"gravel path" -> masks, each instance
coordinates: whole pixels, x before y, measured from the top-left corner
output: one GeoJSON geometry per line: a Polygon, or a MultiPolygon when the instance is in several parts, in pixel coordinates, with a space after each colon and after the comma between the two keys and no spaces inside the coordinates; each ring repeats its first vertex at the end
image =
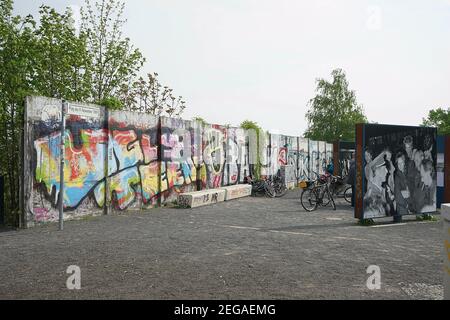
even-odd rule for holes
{"type": "Polygon", "coordinates": [[[337,212],[326,208],[309,214],[302,210],[298,200],[298,191],[292,191],[281,199],[246,198],[195,209],[158,208],[144,213],[129,213],[87,218],[82,220],[66,222],[64,232],[57,231],[57,223],[26,230],[0,232],[0,299],[325,299],[442,299],[442,222],[417,222],[414,217],[408,217],[405,224],[391,225],[381,221],[377,227],[365,227],[357,225],[348,206],[339,201],[337,212]],[[378,265],[381,269],[381,290],[369,290],[365,284],[369,275],[365,272],[369,265],[378,265]],[[71,264],[81,267],[81,290],[66,289],[67,269],[71,264]]]}

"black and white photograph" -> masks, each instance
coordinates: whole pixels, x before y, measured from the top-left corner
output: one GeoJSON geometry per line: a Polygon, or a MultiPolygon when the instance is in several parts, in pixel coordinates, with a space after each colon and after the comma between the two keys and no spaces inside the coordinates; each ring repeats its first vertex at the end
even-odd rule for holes
{"type": "Polygon", "coordinates": [[[436,128],[372,125],[365,125],[364,170],[364,218],[372,218],[390,216],[401,216],[411,214],[421,214],[436,212],[436,189],[437,185],[436,164],[437,159],[436,144],[436,128]]]}

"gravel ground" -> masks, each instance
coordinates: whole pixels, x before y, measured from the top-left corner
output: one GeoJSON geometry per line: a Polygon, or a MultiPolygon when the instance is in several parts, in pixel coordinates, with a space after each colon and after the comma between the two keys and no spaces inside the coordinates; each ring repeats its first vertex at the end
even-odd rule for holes
{"type": "Polygon", "coordinates": [[[408,217],[403,224],[392,225],[388,220],[382,220],[374,227],[358,226],[350,208],[340,201],[336,212],[326,207],[310,214],[302,209],[298,199],[298,191],[292,191],[281,199],[251,197],[194,209],[159,208],[143,213],[129,213],[87,218],[82,220],[66,222],[64,232],[57,231],[57,223],[19,231],[0,231],[0,299],[442,299],[442,222],[417,222],[414,217],[408,217]],[[379,265],[381,272],[381,290],[369,290],[365,284],[369,275],[365,272],[369,265],[379,265]],[[71,264],[81,267],[81,290],[66,289],[67,269],[71,264]]]}

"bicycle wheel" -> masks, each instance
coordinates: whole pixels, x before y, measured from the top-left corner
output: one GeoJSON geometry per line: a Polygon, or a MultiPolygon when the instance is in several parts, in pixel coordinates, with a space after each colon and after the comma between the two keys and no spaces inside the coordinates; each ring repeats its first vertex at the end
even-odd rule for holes
{"type": "Polygon", "coordinates": [[[351,203],[352,195],[352,189],[353,188],[349,187],[344,191],[344,199],[349,203],[351,203]]]}
{"type": "Polygon", "coordinates": [[[278,182],[280,183],[276,183],[274,187],[275,187],[275,196],[278,197],[282,197],[287,193],[287,189],[284,183],[278,182]]]}
{"type": "Polygon", "coordinates": [[[317,207],[318,203],[317,198],[317,190],[313,188],[307,188],[309,189],[304,189],[301,194],[301,202],[302,206],[306,211],[310,212],[314,211],[317,207]]]}
{"type": "Polygon", "coordinates": [[[272,181],[266,181],[264,185],[264,189],[267,196],[271,198],[274,198],[276,196],[276,192],[274,184],[272,181]]]}

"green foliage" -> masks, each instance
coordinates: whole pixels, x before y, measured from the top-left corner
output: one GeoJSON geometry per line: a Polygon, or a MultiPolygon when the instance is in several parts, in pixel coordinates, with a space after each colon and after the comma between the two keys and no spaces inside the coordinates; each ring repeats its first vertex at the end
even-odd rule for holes
{"type": "Polygon", "coordinates": [[[306,114],[306,118],[308,122],[308,128],[304,135],[307,138],[324,141],[332,142],[340,140],[355,141],[355,124],[368,122],[364,114],[363,107],[357,103],[355,93],[348,88],[348,83],[344,71],[340,69],[336,69],[331,72],[332,78],[332,82],[322,79],[317,80],[316,96],[310,100],[309,104],[310,108],[306,114]]]}
{"type": "Polygon", "coordinates": [[[424,126],[428,126],[437,127],[438,129],[438,134],[441,135],[450,135],[450,108],[445,109],[441,108],[437,108],[429,111],[427,118],[423,119],[422,125],[424,126]]]}
{"type": "Polygon", "coordinates": [[[434,222],[439,220],[434,216],[430,214],[423,214],[421,215],[417,215],[416,218],[417,221],[432,221],[434,222]]]}
{"type": "Polygon", "coordinates": [[[113,97],[108,97],[96,102],[96,104],[103,106],[110,110],[119,110],[123,109],[123,105],[122,101],[117,98],[113,97]]]}
{"type": "Polygon", "coordinates": [[[252,166],[254,166],[253,169],[254,179],[259,180],[261,177],[261,170],[262,166],[261,161],[261,154],[262,150],[260,150],[260,135],[263,134],[263,131],[259,125],[255,122],[250,120],[246,120],[241,123],[240,127],[246,130],[254,130],[257,136],[257,150],[256,163],[252,166]]]}
{"type": "Polygon", "coordinates": [[[155,73],[149,75],[147,80],[136,77],[145,60],[141,52],[132,45],[130,39],[123,36],[122,29],[126,21],[122,18],[124,7],[124,0],[98,0],[93,4],[87,0],[81,14],[82,21],[80,31],[76,30],[72,11],[68,9],[62,13],[44,4],[40,7],[38,23],[31,15],[24,17],[13,15],[13,0],[0,0],[0,151],[0,175],[5,176],[5,207],[7,223],[19,226],[20,183],[21,171],[20,165],[23,128],[25,96],[33,94],[75,101],[95,102],[112,110],[123,109],[136,110],[137,106],[148,108],[144,111],[160,115],[163,111],[170,116],[179,116],[185,108],[185,103],[180,96],[176,97],[171,88],[161,86],[155,73]],[[124,96],[123,92],[132,93],[124,96]]]}
{"type": "Polygon", "coordinates": [[[0,156],[0,174],[5,176],[6,219],[8,224],[19,225],[20,183],[21,170],[20,165],[22,140],[24,111],[24,100],[27,95],[34,94],[73,100],[85,100],[89,97],[90,77],[88,72],[90,63],[83,34],[77,35],[74,28],[72,14],[69,10],[62,14],[47,6],[40,6],[40,19],[38,24],[31,15],[23,17],[13,15],[13,0],[0,0],[0,132],[0,148],[2,152],[0,156]]]}
{"type": "Polygon", "coordinates": [[[359,220],[358,223],[359,224],[363,226],[371,226],[375,224],[374,220],[372,219],[361,219],[363,220],[359,220]]]}
{"type": "Polygon", "coordinates": [[[73,22],[72,12],[68,9],[62,14],[49,7],[44,5],[40,7],[40,19],[39,28],[35,31],[33,60],[35,68],[35,73],[33,79],[35,90],[41,95],[51,97],[76,101],[84,101],[88,100],[90,96],[91,80],[90,67],[91,69],[91,60],[86,45],[86,35],[83,33],[77,36],[73,22]]]}
{"type": "Polygon", "coordinates": [[[247,120],[246,120],[241,123],[240,127],[246,130],[250,130],[251,129],[255,130],[259,132],[261,129],[257,123],[253,121],[247,120]]]}
{"type": "Polygon", "coordinates": [[[35,67],[32,59],[34,52],[34,30],[35,24],[32,17],[21,17],[13,15],[13,2],[9,0],[0,0],[0,151],[0,175],[5,176],[5,208],[7,224],[19,226],[20,162],[20,146],[23,145],[21,138],[23,130],[24,102],[24,97],[34,91],[32,77],[35,67]]]}
{"type": "Polygon", "coordinates": [[[81,9],[82,24],[81,29],[82,33],[86,35],[87,47],[92,61],[90,68],[92,75],[92,81],[91,94],[94,100],[99,101],[111,96],[116,96],[121,88],[131,83],[145,62],[145,59],[140,51],[132,45],[130,39],[123,36],[122,28],[126,20],[122,19],[125,3],[119,0],[99,0],[92,5],[91,0],[85,0],[85,7],[81,9]]]}
{"type": "Polygon", "coordinates": [[[171,89],[167,86],[162,86],[158,79],[158,75],[156,72],[152,74],[150,72],[145,79],[141,77],[137,80],[133,82],[131,86],[123,85],[120,93],[120,97],[126,110],[148,113],[154,115],[161,115],[164,113],[168,116],[172,117],[173,116],[180,117],[185,108],[185,102],[182,96],[176,97],[173,93],[173,89],[171,89]]]}
{"type": "Polygon", "coordinates": [[[201,123],[203,127],[207,126],[208,124],[205,119],[199,116],[195,116],[197,117],[193,117],[192,120],[195,121],[199,122],[201,123]]]}

